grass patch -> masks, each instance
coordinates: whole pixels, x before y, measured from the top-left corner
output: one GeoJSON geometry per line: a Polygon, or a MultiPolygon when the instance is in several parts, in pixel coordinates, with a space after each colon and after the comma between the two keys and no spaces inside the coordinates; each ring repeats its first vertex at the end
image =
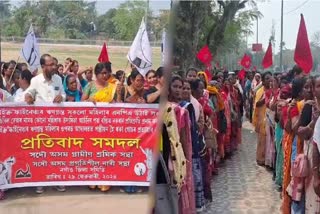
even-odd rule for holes
{"type": "MultiPolygon", "coordinates": [[[[41,54],[48,53],[53,56],[57,58],[62,65],[67,57],[70,57],[79,61],[80,67],[94,66],[97,62],[98,57],[100,53],[101,47],[94,46],[74,45],[70,45],[56,44],[52,45],[48,44],[40,44],[40,50],[41,54]]],[[[112,66],[114,72],[120,69],[123,70],[126,68],[127,63],[127,59],[126,57],[130,47],[108,47],[108,52],[109,56],[112,66]]],[[[20,51],[23,44],[11,43],[2,43],[2,61],[17,60],[20,54],[20,51]]],[[[160,47],[153,47],[153,68],[156,69],[160,66],[161,62],[161,51],[160,47]]],[[[21,56],[19,62],[24,62],[21,56]]],[[[130,65],[129,67],[128,65],[126,71],[129,72],[130,65]]]]}

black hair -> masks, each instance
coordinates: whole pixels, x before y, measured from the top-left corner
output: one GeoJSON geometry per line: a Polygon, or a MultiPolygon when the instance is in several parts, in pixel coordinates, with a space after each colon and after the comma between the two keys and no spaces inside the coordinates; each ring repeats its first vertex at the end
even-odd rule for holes
{"type": "Polygon", "coordinates": [[[154,73],[155,76],[156,71],[152,69],[148,71],[145,76],[146,78],[150,73],[154,73]]]}
{"type": "Polygon", "coordinates": [[[297,99],[301,93],[305,84],[306,80],[306,78],[297,78],[299,79],[294,79],[292,82],[292,97],[293,99],[297,99]]]}
{"type": "Polygon", "coordinates": [[[156,71],[155,75],[156,77],[161,78],[164,74],[164,67],[159,67],[156,71]]]}
{"type": "Polygon", "coordinates": [[[194,72],[198,73],[198,69],[194,68],[195,67],[191,67],[187,69],[186,76],[192,71],[196,71],[194,72]]]}
{"type": "Polygon", "coordinates": [[[10,63],[8,62],[4,62],[2,67],[2,71],[1,72],[2,76],[6,75],[4,74],[5,70],[7,70],[9,67],[10,63]]]}
{"type": "Polygon", "coordinates": [[[3,83],[3,78],[1,74],[0,76],[0,89],[6,90],[3,83]]]}
{"type": "Polygon", "coordinates": [[[14,72],[13,76],[12,77],[12,78],[14,81],[19,78],[20,78],[22,72],[20,71],[22,70],[16,69],[14,72]]]}
{"type": "Polygon", "coordinates": [[[112,73],[112,66],[111,62],[104,62],[106,70],[111,73],[112,73]]]}
{"type": "Polygon", "coordinates": [[[14,60],[10,60],[9,63],[10,64],[16,65],[18,63],[14,60]]]}
{"type": "Polygon", "coordinates": [[[130,86],[132,84],[131,80],[135,80],[138,75],[141,75],[142,76],[138,70],[134,68],[129,76],[127,80],[127,84],[130,86]]]}
{"type": "Polygon", "coordinates": [[[171,78],[170,82],[169,83],[169,91],[171,94],[171,87],[174,81],[175,82],[177,80],[181,82],[183,86],[183,84],[184,82],[182,78],[180,77],[182,76],[177,75],[173,75],[171,78]]]}
{"type": "Polygon", "coordinates": [[[198,89],[201,81],[200,79],[197,79],[193,81],[189,81],[190,85],[192,91],[194,91],[198,89]]]}
{"type": "Polygon", "coordinates": [[[268,72],[263,73],[261,77],[262,82],[264,82],[266,78],[267,74],[268,75],[272,76],[272,73],[270,71],[266,71],[268,72]]]}
{"type": "Polygon", "coordinates": [[[294,76],[301,74],[303,72],[302,68],[301,68],[297,65],[295,65],[292,70],[294,76]]]}
{"type": "Polygon", "coordinates": [[[94,69],[94,72],[96,76],[101,73],[102,70],[105,69],[108,71],[106,72],[112,73],[111,67],[111,63],[97,63],[94,69]]]}
{"type": "Polygon", "coordinates": [[[58,63],[57,68],[62,67],[64,68],[65,67],[61,64],[59,64],[58,63]]]}
{"type": "Polygon", "coordinates": [[[33,77],[32,73],[28,70],[25,70],[21,72],[21,79],[23,79],[27,81],[29,85],[31,82],[31,80],[33,77]]]}
{"type": "Polygon", "coordinates": [[[116,70],[115,77],[115,78],[119,80],[119,82],[125,73],[126,72],[122,70],[118,70],[117,72],[116,70]]]}
{"type": "Polygon", "coordinates": [[[43,54],[40,59],[40,64],[41,66],[45,65],[46,60],[44,59],[47,57],[51,57],[51,55],[47,54],[43,54]]]}

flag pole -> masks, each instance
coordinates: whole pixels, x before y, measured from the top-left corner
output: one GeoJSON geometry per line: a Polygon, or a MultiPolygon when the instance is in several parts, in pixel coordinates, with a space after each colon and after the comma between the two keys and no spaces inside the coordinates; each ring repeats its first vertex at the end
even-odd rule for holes
{"type": "Polygon", "coordinates": [[[283,65],[282,67],[283,55],[283,0],[281,0],[281,33],[280,48],[280,69],[281,73],[283,71],[282,69],[283,65]]]}

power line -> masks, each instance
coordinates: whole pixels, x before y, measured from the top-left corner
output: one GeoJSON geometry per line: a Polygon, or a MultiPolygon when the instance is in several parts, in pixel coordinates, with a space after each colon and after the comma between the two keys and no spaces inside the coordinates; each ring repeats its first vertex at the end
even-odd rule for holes
{"type": "Polygon", "coordinates": [[[297,10],[306,4],[309,0],[304,1],[301,5],[300,5],[294,9],[289,11],[285,13],[285,15],[289,14],[297,10]]]}

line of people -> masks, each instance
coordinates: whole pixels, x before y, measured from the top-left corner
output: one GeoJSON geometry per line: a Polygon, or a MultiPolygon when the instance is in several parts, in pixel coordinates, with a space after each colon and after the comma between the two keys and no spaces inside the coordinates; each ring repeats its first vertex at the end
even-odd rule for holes
{"type": "MultiPolygon", "coordinates": [[[[168,82],[169,84],[167,102],[163,117],[163,122],[160,149],[160,152],[167,167],[164,167],[158,162],[156,181],[157,184],[164,184],[168,182],[166,176],[165,168],[169,169],[170,180],[177,188],[180,193],[176,198],[177,204],[171,205],[177,208],[178,213],[185,214],[191,214],[203,211],[208,204],[213,200],[212,196],[211,183],[214,175],[218,173],[218,168],[226,159],[231,157],[241,143],[241,133],[243,110],[244,105],[243,90],[234,72],[225,73],[221,72],[217,72],[212,80],[209,80],[205,72],[201,72],[194,68],[190,68],[186,72],[182,71],[177,73],[186,73],[185,78],[174,74],[168,82]]],[[[156,213],[161,213],[161,208],[156,205],[154,211],[156,213]]]]}
{"type": "MultiPolygon", "coordinates": [[[[128,77],[124,71],[120,70],[113,74],[110,62],[102,63],[97,63],[94,68],[90,67],[83,69],[79,69],[79,62],[70,58],[67,58],[64,65],[59,64],[57,59],[48,54],[41,55],[40,63],[42,72],[38,74],[34,72],[32,73],[28,70],[28,66],[24,63],[16,63],[14,60],[7,63],[1,63],[0,88],[0,102],[24,102],[31,104],[38,102],[50,103],[73,102],[91,102],[95,103],[99,102],[110,103],[156,103],[159,101],[160,91],[163,85],[163,68],[159,67],[156,71],[151,69],[144,78],[132,65],[132,71],[128,77]]],[[[130,186],[120,187],[121,192],[133,193],[142,191],[141,188],[130,186]]],[[[103,193],[109,190],[111,186],[90,186],[91,189],[100,189],[103,193]]],[[[37,187],[35,191],[39,194],[44,192],[44,187],[37,187]]],[[[59,186],[55,188],[60,192],[66,191],[65,186],[59,186]]],[[[0,190],[0,198],[4,198],[4,192],[0,190]]]]}
{"type": "Polygon", "coordinates": [[[250,92],[253,96],[251,100],[252,112],[252,123],[258,136],[258,141],[256,153],[256,160],[258,165],[264,166],[269,170],[273,171],[273,179],[278,188],[281,193],[282,203],[281,209],[283,214],[298,213],[320,213],[320,182],[319,178],[320,150],[320,121],[319,117],[320,103],[320,76],[315,76],[307,75],[296,65],[289,73],[279,73],[273,74],[267,71],[261,75],[261,82],[255,88],[251,88],[250,92]]]}

